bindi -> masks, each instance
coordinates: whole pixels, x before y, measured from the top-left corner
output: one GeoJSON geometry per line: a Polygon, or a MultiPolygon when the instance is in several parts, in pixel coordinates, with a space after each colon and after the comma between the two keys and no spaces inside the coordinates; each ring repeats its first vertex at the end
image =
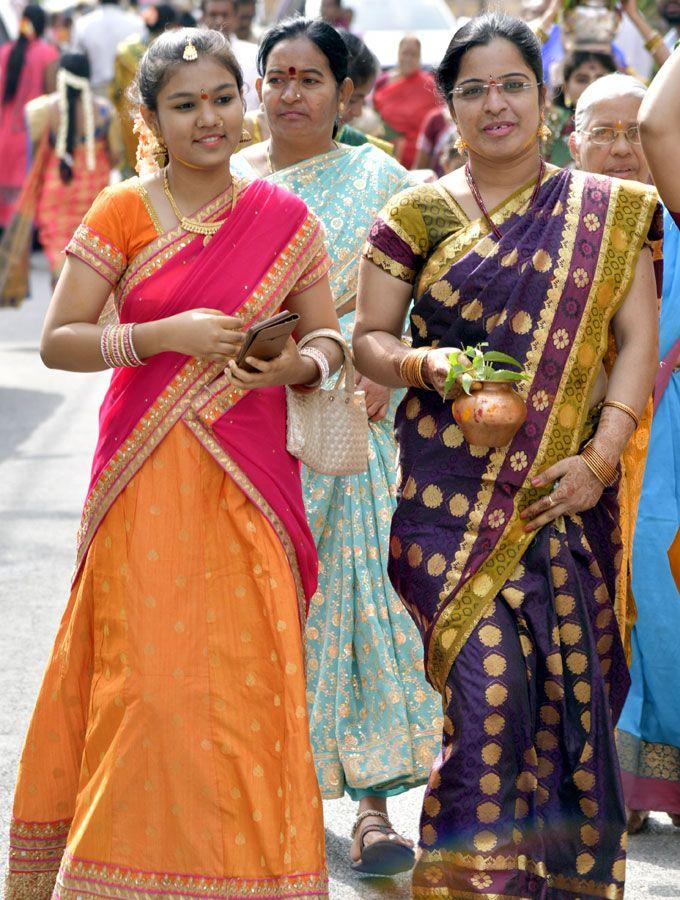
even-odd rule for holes
{"type": "Polygon", "coordinates": [[[200,91],[200,98],[203,100],[207,100],[209,97],[208,93],[205,88],[201,88],[200,91]]]}
{"type": "Polygon", "coordinates": [[[288,73],[290,77],[294,77],[298,74],[297,73],[296,67],[292,66],[290,66],[288,70],[288,73]]]}

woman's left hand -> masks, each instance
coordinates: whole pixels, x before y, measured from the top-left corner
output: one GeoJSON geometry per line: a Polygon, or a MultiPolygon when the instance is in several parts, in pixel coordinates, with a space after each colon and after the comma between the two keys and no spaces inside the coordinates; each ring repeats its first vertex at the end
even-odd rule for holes
{"type": "Polygon", "coordinates": [[[365,391],[367,414],[370,421],[377,422],[385,418],[389,406],[391,391],[389,388],[374,382],[357,372],[355,380],[356,389],[365,391]]]}
{"type": "Polygon", "coordinates": [[[258,388],[281,385],[302,384],[313,381],[318,375],[318,370],[315,363],[307,357],[301,357],[295,340],[291,337],[286,344],[281,354],[273,359],[268,361],[257,359],[253,357],[246,357],[245,362],[256,371],[249,371],[238,367],[235,360],[230,360],[225,369],[225,375],[235,387],[248,390],[258,388]]]}
{"type": "Polygon", "coordinates": [[[521,513],[521,518],[527,522],[524,530],[528,533],[537,530],[561,516],[579,512],[592,508],[599,500],[603,492],[603,486],[579,455],[568,457],[553,465],[531,480],[533,487],[542,487],[559,480],[559,484],[553,491],[531,505],[521,513]]]}

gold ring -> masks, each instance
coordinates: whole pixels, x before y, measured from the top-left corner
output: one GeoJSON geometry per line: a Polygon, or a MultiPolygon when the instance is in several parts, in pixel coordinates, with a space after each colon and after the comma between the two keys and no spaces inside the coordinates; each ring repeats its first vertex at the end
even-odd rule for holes
{"type": "Polygon", "coordinates": [[[547,499],[548,499],[549,506],[552,508],[555,502],[553,497],[551,492],[551,494],[549,494],[547,499]]]}

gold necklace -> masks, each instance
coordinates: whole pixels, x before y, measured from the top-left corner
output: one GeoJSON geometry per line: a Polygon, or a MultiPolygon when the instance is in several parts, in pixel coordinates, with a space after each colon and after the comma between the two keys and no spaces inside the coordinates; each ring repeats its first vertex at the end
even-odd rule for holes
{"type": "MultiPolygon", "coordinates": [[[[204,245],[216,233],[223,224],[223,219],[216,222],[202,222],[183,216],[170,190],[168,179],[167,168],[163,170],[163,184],[164,192],[179,223],[184,230],[196,234],[205,236],[204,245]]],[[[232,193],[229,211],[233,210],[235,204],[236,190],[236,183],[233,177],[231,187],[232,193]]]]}

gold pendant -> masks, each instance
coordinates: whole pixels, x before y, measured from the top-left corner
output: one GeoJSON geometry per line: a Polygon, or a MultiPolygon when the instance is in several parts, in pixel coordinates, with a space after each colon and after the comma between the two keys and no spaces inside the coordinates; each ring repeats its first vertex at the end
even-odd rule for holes
{"type": "Polygon", "coordinates": [[[214,235],[208,234],[203,239],[203,245],[204,247],[208,245],[208,244],[211,240],[213,236],[214,235]]]}

